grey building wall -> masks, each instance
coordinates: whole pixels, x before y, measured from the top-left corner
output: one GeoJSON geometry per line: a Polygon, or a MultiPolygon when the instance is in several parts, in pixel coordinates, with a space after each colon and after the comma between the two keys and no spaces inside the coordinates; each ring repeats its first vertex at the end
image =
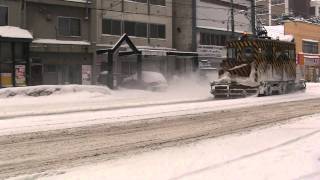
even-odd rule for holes
{"type": "Polygon", "coordinates": [[[24,22],[23,21],[23,11],[22,11],[24,7],[23,5],[23,1],[21,0],[0,0],[0,6],[3,6],[8,7],[8,25],[10,26],[23,27],[24,22]]]}
{"type": "Polygon", "coordinates": [[[95,48],[94,43],[91,47],[91,42],[94,38],[93,33],[95,28],[92,28],[91,11],[92,4],[71,2],[72,1],[59,1],[55,0],[49,1],[37,0],[29,0],[26,4],[26,28],[33,33],[35,39],[30,48],[31,66],[31,76],[35,78],[41,76],[32,82],[34,85],[41,84],[82,84],[82,65],[90,65],[91,69],[91,78],[94,67],[95,48]],[[59,33],[59,18],[61,17],[74,18],[80,20],[80,36],[66,36],[59,33]]]}
{"type": "Polygon", "coordinates": [[[29,2],[27,5],[27,29],[33,33],[35,39],[37,38],[50,39],[73,40],[84,40],[88,41],[89,37],[89,21],[88,16],[84,8],[75,7],[69,6],[56,5],[39,3],[29,2]],[[80,32],[81,36],[77,37],[69,37],[59,34],[58,29],[58,17],[69,17],[76,18],[80,20],[81,26],[80,32]]]}
{"type": "Polygon", "coordinates": [[[104,34],[102,32],[102,19],[110,19],[126,21],[132,21],[136,22],[149,23],[164,24],[166,27],[166,38],[164,39],[157,38],[137,37],[130,37],[137,46],[163,47],[172,48],[172,0],[166,0],[166,6],[154,5],[150,5],[149,8],[147,3],[142,3],[124,0],[122,4],[120,0],[115,2],[111,0],[97,0],[97,9],[99,9],[97,12],[97,28],[98,44],[102,44],[111,45],[116,43],[120,37],[120,36],[104,34]]]}
{"type": "Polygon", "coordinates": [[[176,0],[174,1],[173,2],[173,34],[174,48],[175,48],[181,51],[193,51],[194,49],[193,41],[194,36],[193,34],[195,30],[193,27],[194,22],[193,22],[196,18],[196,14],[194,14],[194,12],[193,8],[195,8],[196,7],[195,0],[186,0],[182,1],[176,0]]]}
{"type": "MultiPolygon", "coordinates": [[[[219,30],[227,30],[229,25],[229,29],[231,29],[230,23],[231,21],[231,12],[230,14],[231,5],[230,0],[197,0],[197,27],[210,27],[219,30]]],[[[250,2],[247,0],[234,0],[234,5],[235,11],[234,9],[235,19],[235,27],[236,31],[242,31],[251,32],[250,21],[244,13],[250,14],[250,2]]]]}

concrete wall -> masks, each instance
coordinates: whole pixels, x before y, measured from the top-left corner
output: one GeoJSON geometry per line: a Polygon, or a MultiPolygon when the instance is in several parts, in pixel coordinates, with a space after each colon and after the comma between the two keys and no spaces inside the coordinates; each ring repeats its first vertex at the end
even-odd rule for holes
{"type": "Polygon", "coordinates": [[[87,18],[86,10],[83,8],[55,5],[46,4],[38,3],[33,3],[29,2],[27,5],[27,29],[33,33],[35,39],[38,38],[48,39],[71,40],[89,40],[89,23],[87,18]],[[81,25],[81,37],[65,37],[59,34],[58,29],[58,17],[71,17],[80,19],[81,25]]]}
{"type": "MultiPolygon", "coordinates": [[[[228,3],[217,3],[216,1],[208,0],[197,0],[197,27],[211,27],[215,29],[222,30],[227,30],[228,22],[229,24],[229,29],[231,29],[230,21],[231,22],[230,4],[228,0],[223,0],[223,1],[228,3]]],[[[235,8],[234,15],[235,13],[235,27],[236,31],[242,31],[251,32],[250,21],[244,14],[239,12],[242,10],[246,11],[249,15],[250,11],[249,13],[250,2],[246,0],[234,0],[235,8]]]]}
{"type": "Polygon", "coordinates": [[[182,1],[176,0],[173,3],[173,11],[174,11],[173,15],[174,19],[173,20],[174,48],[175,48],[181,51],[192,51],[193,49],[193,31],[192,27],[193,21],[195,14],[193,14],[193,4],[195,7],[194,0],[186,0],[182,1]]]}
{"type": "Polygon", "coordinates": [[[102,10],[97,12],[97,26],[98,40],[98,44],[107,44],[112,45],[116,43],[120,37],[120,36],[102,34],[102,19],[106,18],[111,19],[127,21],[162,24],[166,25],[166,39],[150,38],[148,41],[148,38],[136,37],[130,37],[137,46],[142,46],[165,47],[172,48],[172,0],[166,0],[166,6],[150,5],[150,16],[148,9],[148,4],[144,3],[140,3],[131,1],[124,1],[124,4],[122,5],[121,1],[103,0],[97,0],[97,8],[102,10]]]}
{"type": "Polygon", "coordinates": [[[0,0],[0,6],[3,6],[8,7],[8,25],[11,26],[23,27],[23,11],[20,10],[24,7],[23,6],[22,0],[0,0]]]}
{"type": "Polygon", "coordinates": [[[302,16],[306,18],[308,18],[310,14],[309,15],[310,5],[310,0],[289,0],[289,11],[292,11],[294,15],[298,16],[302,16]]]}

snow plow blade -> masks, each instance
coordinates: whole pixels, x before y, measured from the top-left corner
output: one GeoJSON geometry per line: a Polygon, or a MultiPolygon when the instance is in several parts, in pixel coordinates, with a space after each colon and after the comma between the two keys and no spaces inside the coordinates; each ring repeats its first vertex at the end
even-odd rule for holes
{"type": "Polygon", "coordinates": [[[255,95],[257,95],[258,91],[258,88],[254,87],[250,87],[241,85],[218,84],[212,83],[211,86],[211,94],[216,98],[238,98],[250,96],[255,95]]]}

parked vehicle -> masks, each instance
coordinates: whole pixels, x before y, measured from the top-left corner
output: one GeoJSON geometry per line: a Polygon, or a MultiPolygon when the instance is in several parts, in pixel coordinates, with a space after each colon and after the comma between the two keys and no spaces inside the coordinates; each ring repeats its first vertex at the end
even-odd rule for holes
{"type": "Polygon", "coordinates": [[[127,88],[141,89],[145,90],[158,91],[164,91],[168,88],[168,84],[166,79],[161,73],[157,72],[146,71],[142,71],[141,77],[141,81],[138,80],[138,76],[137,73],[134,74],[126,78],[125,77],[120,85],[121,86],[127,88]]]}

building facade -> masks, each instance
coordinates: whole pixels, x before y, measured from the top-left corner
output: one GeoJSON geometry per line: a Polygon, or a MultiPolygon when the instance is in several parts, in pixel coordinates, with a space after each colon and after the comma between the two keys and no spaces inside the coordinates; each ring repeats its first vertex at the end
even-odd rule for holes
{"type": "Polygon", "coordinates": [[[290,22],[285,22],[284,27],[285,34],[290,34],[294,36],[296,45],[296,53],[299,54],[299,58],[303,58],[302,62],[300,59],[300,64],[305,66],[304,67],[305,73],[305,77],[306,81],[319,82],[320,74],[320,48],[319,50],[320,44],[320,35],[319,37],[320,25],[318,24],[314,24],[305,22],[297,21],[288,21],[290,22]]]}
{"type": "Polygon", "coordinates": [[[318,0],[311,0],[310,7],[310,12],[311,16],[320,16],[320,1],[318,0]]]}
{"type": "MultiPolygon", "coordinates": [[[[97,34],[97,41],[96,43],[97,49],[102,49],[112,47],[125,32],[128,35],[137,48],[142,51],[142,70],[159,72],[165,75],[168,79],[183,70],[179,65],[182,61],[176,57],[168,56],[167,52],[176,50],[173,47],[173,0],[124,0],[116,2],[109,0],[97,0],[96,20],[97,34]]],[[[117,80],[116,84],[121,83],[122,79],[135,73],[136,73],[137,67],[136,69],[137,59],[136,55],[129,55],[131,56],[116,57],[114,65],[115,79],[117,80]]],[[[102,73],[106,72],[107,59],[103,56],[99,56],[96,62],[97,72],[102,73]]],[[[121,51],[128,51],[129,47],[123,47],[121,51]]]]}
{"type": "Polygon", "coordinates": [[[23,28],[25,23],[21,9],[23,9],[24,5],[23,1],[17,0],[18,1],[1,0],[0,3],[0,87],[24,86],[29,85],[30,78],[29,73],[29,69],[30,65],[28,60],[29,58],[29,47],[33,37],[32,37],[31,33],[24,29],[23,28]]]}
{"type": "Polygon", "coordinates": [[[227,41],[231,38],[232,34],[231,19],[231,8],[234,7],[235,29],[234,38],[245,32],[251,33],[250,13],[250,1],[246,0],[235,0],[233,5],[227,0],[188,0],[184,1],[175,1],[174,6],[174,21],[173,25],[174,43],[174,48],[180,50],[197,52],[200,65],[200,69],[203,69],[215,71],[219,67],[222,60],[226,55],[226,50],[225,46],[227,41]]]}
{"type": "Polygon", "coordinates": [[[29,0],[26,4],[26,28],[33,33],[34,39],[31,45],[30,51],[31,71],[31,85],[50,84],[91,84],[91,79],[85,78],[83,77],[85,73],[90,73],[87,76],[91,77],[92,67],[95,50],[91,45],[93,39],[90,33],[91,31],[91,22],[90,11],[92,7],[92,3],[77,1],[79,2],[65,1],[37,1],[29,0]]]}
{"type": "Polygon", "coordinates": [[[290,15],[296,17],[301,17],[306,18],[310,17],[310,0],[256,0],[257,14],[257,18],[260,19],[263,24],[268,26],[273,25],[279,24],[284,17],[290,15]]]}
{"type": "MultiPolygon", "coordinates": [[[[0,3],[1,20],[0,25],[5,26],[10,25],[27,29],[32,33],[33,37],[28,54],[30,67],[28,70],[31,85],[50,84],[96,84],[100,75],[106,72],[106,67],[107,61],[105,56],[96,56],[96,50],[109,48],[116,44],[122,35],[126,33],[137,47],[142,51],[143,70],[158,71],[168,76],[172,76],[176,73],[185,73],[189,71],[193,68],[195,64],[187,53],[180,53],[174,48],[173,27],[173,0],[121,0],[116,2],[111,0],[93,0],[89,1],[85,0],[76,1],[62,0],[19,0],[13,1],[5,0],[1,0],[0,3]]],[[[116,56],[114,69],[115,75],[121,77],[116,79],[120,82],[122,77],[131,75],[136,72],[136,59],[135,55],[121,57],[116,56]]],[[[120,51],[127,51],[128,47],[122,46],[120,51]]]]}

